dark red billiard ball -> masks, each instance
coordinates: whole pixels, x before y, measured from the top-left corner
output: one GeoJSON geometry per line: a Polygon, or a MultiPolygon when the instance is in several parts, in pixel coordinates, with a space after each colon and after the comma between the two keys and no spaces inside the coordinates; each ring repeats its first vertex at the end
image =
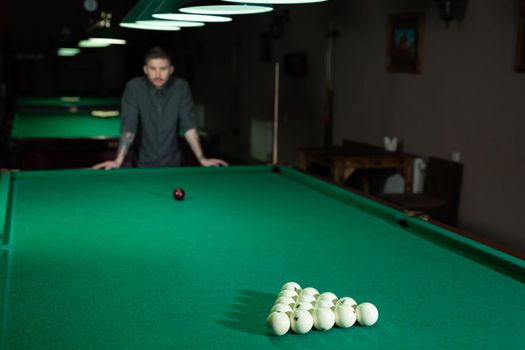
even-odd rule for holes
{"type": "Polygon", "coordinates": [[[185,196],[185,193],[183,189],[181,188],[176,188],[173,192],[173,197],[177,200],[183,200],[185,196]]]}

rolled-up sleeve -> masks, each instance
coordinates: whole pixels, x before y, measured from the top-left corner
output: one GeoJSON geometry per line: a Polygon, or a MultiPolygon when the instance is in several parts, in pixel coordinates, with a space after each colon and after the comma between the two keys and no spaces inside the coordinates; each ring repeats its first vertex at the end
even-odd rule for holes
{"type": "Polygon", "coordinates": [[[184,131],[191,130],[189,129],[197,128],[197,124],[195,120],[194,112],[194,105],[192,95],[189,86],[184,80],[179,81],[183,84],[181,94],[182,94],[181,99],[181,103],[179,112],[180,124],[180,128],[184,131]]]}
{"type": "Polygon", "coordinates": [[[133,87],[128,83],[124,91],[122,99],[121,108],[121,133],[126,132],[130,132],[136,135],[139,121],[139,110],[138,101],[135,95],[133,87]]]}

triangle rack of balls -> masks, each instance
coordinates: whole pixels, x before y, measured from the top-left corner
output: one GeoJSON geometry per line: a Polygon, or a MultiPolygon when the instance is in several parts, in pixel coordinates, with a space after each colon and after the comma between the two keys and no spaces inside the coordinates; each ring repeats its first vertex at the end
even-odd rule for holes
{"type": "Polygon", "coordinates": [[[366,327],[374,325],[377,322],[379,314],[377,309],[372,303],[366,302],[359,304],[351,297],[344,297],[338,298],[334,293],[330,292],[319,293],[318,290],[312,287],[302,288],[297,282],[287,282],[282,287],[271,310],[269,315],[266,320],[267,327],[270,334],[280,336],[286,334],[291,330],[298,334],[303,334],[308,332],[314,328],[321,331],[329,330],[335,326],[342,328],[348,328],[353,326],[357,322],[361,325],[366,327]]]}

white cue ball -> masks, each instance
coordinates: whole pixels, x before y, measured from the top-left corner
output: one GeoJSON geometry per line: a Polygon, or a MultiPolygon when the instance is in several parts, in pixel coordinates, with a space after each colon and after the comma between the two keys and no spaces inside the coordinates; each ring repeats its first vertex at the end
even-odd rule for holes
{"type": "Polygon", "coordinates": [[[284,304],[276,304],[272,307],[271,312],[279,312],[290,313],[290,315],[293,311],[290,305],[284,304]]]}
{"type": "Polygon", "coordinates": [[[294,310],[303,310],[308,311],[314,309],[314,307],[311,303],[307,302],[299,302],[294,306],[294,310]]]}
{"type": "Polygon", "coordinates": [[[331,308],[335,305],[334,304],[332,301],[328,300],[317,300],[317,302],[315,304],[315,308],[331,308]]]}
{"type": "Polygon", "coordinates": [[[316,308],[313,313],[314,327],[319,330],[324,331],[331,329],[334,325],[335,321],[335,315],[333,311],[329,308],[316,308]]]}
{"type": "Polygon", "coordinates": [[[319,295],[319,293],[316,288],[311,287],[307,287],[302,290],[301,291],[300,295],[306,294],[311,295],[315,297],[319,295]]]}
{"type": "Polygon", "coordinates": [[[372,304],[368,302],[363,303],[358,305],[356,309],[357,317],[357,321],[363,326],[370,326],[374,325],[377,321],[379,316],[377,308],[372,304]]]}
{"type": "Polygon", "coordinates": [[[318,300],[329,300],[335,303],[337,301],[337,297],[334,293],[330,292],[325,292],[321,294],[320,294],[318,298],[318,300]]]}
{"type": "Polygon", "coordinates": [[[298,297],[298,295],[296,291],[294,290],[281,290],[278,295],[278,297],[287,297],[294,298],[298,297]]]}
{"type": "Polygon", "coordinates": [[[297,302],[307,302],[311,303],[316,301],[316,299],[313,295],[307,294],[302,294],[297,298],[297,302]]]}
{"type": "Polygon", "coordinates": [[[357,302],[352,298],[350,297],[345,297],[341,298],[337,301],[336,306],[342,305],[346,305],[353,306],[354,308],[357,306],[357,302]]]}
{"type": "Polygon", "coordinates": [[[267,317],[266,321],[267,329],[271,334],[279,336],[283,335],[289,331],[291,323],[290,319],[286,313],[280,312],[273,312],[267,317]]]}
{"type": "Polygon", "coordinates": [[[301,286],[298,283],[294,282],[286,282],[281,288],[281,290],[293,290],[297,292],[298,292],[301,290],[301,286]]]}
{"type": "Polygon", "coordinates": [[[291,305],[295,304],[295,300],[293,298],[287,297],[278,297],[275,302],[274,304],[282,304],[291,305]]]}
{"type": "Polygon", "coordinates": [[[313,318],[311,314],[307,311],[303,310],[295,310],[292,314],[290,319],[291,321],[291,328],[295,333],[302,334],[309,332],[313,326],[313,318]]]}
{"type": "Polygon", "coordinates": [[[335,307],[335,322],[338,327],[343,328],[348,328],[354,325],[356,321],[357,316],[356,311],[353,306],[349,305],[340,305],[335,307]]]}

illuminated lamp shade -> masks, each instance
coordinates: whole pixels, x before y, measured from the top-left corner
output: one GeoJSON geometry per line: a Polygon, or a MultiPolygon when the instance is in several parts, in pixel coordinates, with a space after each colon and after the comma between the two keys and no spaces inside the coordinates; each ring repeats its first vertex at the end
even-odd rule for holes
{"type": "Polygon", "coordinates": [[[57,55],[61,57],[70,57],[75,56],[80,53],[80,49],[78,48],[71,48],[61,47],[63,48],[59,48],[57,52],[57,55]]]}
{"type": "Polygon", "coordinates": [[[258,4],[302,4],[311,3],[324,2],[329,0],[221,0],[223,1],[237,3],[258,4]]]}
{"type": "Polygon", "coordinates": [[[181,29],[180,27],[173,25],[153,25],[141,23],[120,23],[121,28],[122,27],[134,29],[148,30],[167,31],[180,31],[181,29]]]}
{"type": "Polygon", "coordinates": [[[130,11],[119,24],[119,26],[126,28],[146,30],[169,31],[179,31],[181,27],[178,27],[172,24],[160,26],[161,25],[153,26],[147,24],[139,23],[135,23],[138,17],[144,10],[151,0],[140,0],[130,11]]]}
{"type": "Polygon", "coordinates": [[[168,26],[189,27],[201,27],[205,25],[205,24],[201,22],[187,21],[172,21],[156,19],[152,19],[154,20],[140,20],[135,23],[139,24],[148,25],[148,26],[153,27],[164,27],[168,26]]]}
{"type": "Polygon", "coordinates": [[[109,44],[122,45],[126,44],[126,40],[121,37],[116,31],[111,28],[104,27],[102,28],[96,28],[90,36],[89,40],[93,42],[105,43],[109,44]]]}
{"type": "Polygon", "coordinates": [[[101,48],[110,46],[112,44],[106,43],[98,42],[90,40],[82,40],[78,42],[78,47],[83,48],[101,48]]]}
{"type": "MultiPolygon", "coordinates": [[[[252,14],[269,12],[273,10],[273,6],[266,4],[260,4],[265,1],[254,2],[253,4],[239,3],[229,3],[218,0],[185,0],[178,11],[186,13],[209,15],[233,15],[252,14]]],[[[164,0],[167,2],[172,2],[169,0],[164,0]]]]}
{"type": "Polygon", "coordinates": [[[159,19],[170,20],[210,22],[229,22],[232,20],[230,17],[207,15],[202,14],[182,13],[179,12],[180,6],[186,2],[183,0],[162,0],[159,5],[154,11],[152,16],[159,19]]]}
{"type": "Polygon", "coordinates": [[[150,0],[149,2],[140,14],[136,17],[136,23],[149,25],[154,26],[159,25],[163,26],[168,25],[174,25],[180,27],[200,27],[205,25],[201,22],[189,21],[169,21],[155,18],[152,16],[157,7],[158,7],[163,0],[150,0]]]}

